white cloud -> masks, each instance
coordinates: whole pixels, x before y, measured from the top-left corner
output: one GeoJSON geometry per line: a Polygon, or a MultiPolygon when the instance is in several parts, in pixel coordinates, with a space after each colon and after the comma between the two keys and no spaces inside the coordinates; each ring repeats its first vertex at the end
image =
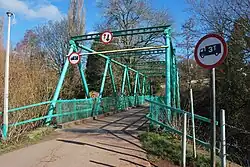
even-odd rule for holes
{"type": "MultiPolygon", "coordinates": [[[[16,14],[23,15],[28,19],[37,19],[56,20],[61,19],[63,16],[57,7],[51,4],[47,3],[39,4],[35,6],[33,4],[28,4],[30,3],[26,0],[27,1],[17,0],[0,0],[0,8],[1,8],[7,11],[8,9],[16,14]]],[[[30,2],[32,3],[32,1],[30,2]]],[[[42,2],[41,0],[40,2],[42,2]]],[[[38,4],[38,1],[37,2],[38,4]]]]}
{"type": "Polygon", "coordinates": [[[95,31],[91,31],[86,34],[95,34],[100,32],[95,31]]]}

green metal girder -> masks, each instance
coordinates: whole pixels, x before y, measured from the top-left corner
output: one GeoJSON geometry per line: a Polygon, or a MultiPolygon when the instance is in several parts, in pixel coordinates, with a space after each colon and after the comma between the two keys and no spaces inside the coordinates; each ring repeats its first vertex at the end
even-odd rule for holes
{"type": "Polygon", "coordinates": [[[154,72],[144,73],[146,76],[150,75],[154,74],[152,75],[158,74],[162,75],[166,75],[166,74],[162,72],[163,73],[159,72],[156,72],[157,71],[154,72]]]}
{"type": "Polygon", "coordinates": [[[159,49],[155,50],[151,50],[143,51],[137,51],[122,53],[113,53],[109,54],[109,57],[114,58],[124,57],[128,56],[133,57],[139,56],[154,55],[161,54],[165,54],[165,50],[159,49]]]}
{"type": "Polygon", "coordinates": [[[162,77],[166,77],[166,75],[164,74],[150,74],[145,76],[150,77],[157,77],[161,76],[162,77]]]}
{"type": "Polygon", "coordinates": [[[129,95],[133,94],[132,93],[131,85],[130,80],[129,71],[127,69],[126,73],[127,71],[127,77],[126,75],[127,81],[128,85],[127,83],[128,87],[129,95]]]}
{"type": "Polygon", "coordinates": [[[165,74],[165,71],[149,71],[144,73],[145,75],[150,74],[165,74]]]}
{"type": "Polygon", "coordinates": [[[135,97],[137,93],[137,89],[138,83],[139,73],[137,72],[135,77],[134,86],[134,95],[135,97]]]}
{"type": "MultiPolygon", "coordinates": [[[[165,90],[165,101],[166,105],[171,107],[171,101],[172,97],[171,88],[171,65],[172,53],[172,49],[170,48],[166,48],[165,63],[166,61],[166,76],[165,80],[166,85],[165,90]]],[[[171,28],[169,28],[165,30],[165,34],[166,36],[165,40],[166,46],[171,46],[171,28]]],[[[168,121],[171,122],[171,110],[167,110],[167,113],[168,121]]]]}
{"type": "Polygon", "coordinates": [[[134,64],[126,64],[128,65],[143,66],[159,66],[160,65],[165,66],[165,63],[167,62],[163,61],[152,61],[148,62],[142,62],[134,64]]]}
{"type": "Polygon", "coordinates": [[[166,76],[166,74],[164,73],[149,73],[145,75],[148,77],[149,76],[166,76]]]}
{"type": "MultiPolygon", "coordinates": [[[[91,112],[92,110],[92,105],[94,105],[92,97],[87,99],[80,99],[64,100],[48,101],[35,104],[33,104],[16,108],[10,109],[10,111],[15,112],[17,112],[21,110],[28,109],[35,107],[37,107],[53,103],[59,103],[58,107],[61,111],[53,113],[52,115],[48,115],[44,116],[36,117],[30,119],[14,121],[13,123],[9,123],[10,128],[11,127],[14,127],[24,125],[29,123],[36,122],[41,120],[50,119],[57,117],[61,118],[67,116],[71,117],[72,115],[76,116],[74,115],[78,113],[82,113],[91,112]],[[80,110],[75,107],[74,105],[78,103],[85,103],[83,102],[87,102],[91,104],[91,106],[80,110]],[[62,112],[63,108],[61,104],[66,104],[69,103],[73,104],[73,111],[68,111],[68,108],[66,112],[62,112]]],[[[113,97],[105,97],[101,99],[104,101],[108,101],[108,99],[117,99],[113,97]]],[[[143,98],[143,99],[147,98],[148,100],[149,96],[139,96],[139,98],[143,98]]],[[[128,96],[124,98],[126,98],[128,99],[132,97],[133,98],[135,97],[129,96],[128,96]]],[[[120,109],[124,109],[129,106],[127,106],[122,106],[124,107],[120,109]]],[[[131,106],[133,106],[130,104],[128,105],[131,106]]],[[[91,116],[89,115],[90,116],[85,116],[87,117],[91,116]]],[[[134,101],[133,99],[131,100],[134,101]]],[[[37,110],[32,110],[35,111],[37,110]]]]}
{"type": "Polygon", "coordinates": [[[101,100],[104,90],[105,83],[108,70],[109,69],[110,59],[107,59],[105,65],[104,73],[103,73],[101,85],[99,93],[99,97],[98,97],[94,107],[94,113],[93,113],[95,117],[98,113],[96,112],[98,112],[100,108],[100,104],[101,100]]]}
{"type": "MultiPolygon", "coordinates": [[[[177,134],[181,136],[182,134],[182,132],[170,126],[159,121],[154,118],[151,118],[153,117],[149,115],[151,114],[147,114],[146,117],[146,118],[155,123],[162,126],[163,127],[167,129],[167,130],[177,134]]],[[[210,148],[210,144],[201,140],[200,140],[196,138],[195,140],[201,145],[207,148],[210,148]]],[[[193,139],[193,137],[189,135],[187,135],[188,140],[189,139],[193,139]]]]}
{"type": "Polygon", "coordinates": [[[165,72],[165,68],[157,68],[159,69],[155,68],[144,68],[142,69],[135,69],[138,70],[140,72],[148,72],[155,71],[156,72],[161,71],[165,72]]]}
{"type": "MultiPolygon", "coordinates": [[[[153,27],[141,28],[125,30],[116,31],[112,31],[113,37],[115,37],[131,35],[145,34],[152,33],[157,33],[161,32],[163,33],[166,28],[170,27],[170,25],[165,25],[167,26],[159,26],[153,27]]],[[[87,40],[100,39],[100,37],[101,33],[96,33],[94,34],[90,34],[77,36],[71,37],[72,40],[77,41],[83,41],[87,40]]]]}
{"type": "Polygon", "coordinates": [[[86,97],[89,97],[89,91],[88,86],[84,72],[83,67],[83,65],[81,61],[80,61],[78,65],[79,70],[81,77],[84,89],[85,89],[85,93],[86,97]]]}
{"type": "MultiPolygon", "coordinates": [[[[52,117],[51,117],[53,114],[56,104],[56,102],[54,101],[58,100],[59,94],[65,78],[69,65],[69,62],[67,58],[63,67],[63,69],[60,76],[59,80],[57,84],[56,89],[54,93],[52,101],[53,101],[50,105],[48,111],[48,116],[46,120],[46,125],[49,125],[51,123],[52,117]]],[[[71,45],[70,49],[68,54],[70,54],[74,51],[76,51],[76,49],[74,45],[71,45]]]]}
{"type": "Polygon", "coordinates": [[[145,76],[143,76],[142,87],[142,95],[145,95],[145,86],[146,80],[145,76]]]}
{"type": "Polygon", "coordinates": [[[116,87],[115,79],[113,74],[112,65],[113,64],[109,63],[109,72],[111,80],[113,92],[114,97],[115,96],[117,96],[117,92],[116,87]]]}
{"type": "Polygon", "coordinates": [[[137,82],[138,86],[138,92],[140,95],[141,91],[141,88],[140,75],[138,73],[138,78],[137,82]]]}
{"type": "Polygon", "coordinates": [[[163,70],[156,70],[150,69],[152,70],[137,70],[140,72],[146,75],[146,74],[153,73],[161,74],[165,74],[165,71],[163,70]]]}
{"type": "Polygon", "coordinates": [[[124,94],[125,86],[127,74],[128,69],[126,66],[124,69],[122,83],[122,87],[121,92],[123,96],[124,94]]]}

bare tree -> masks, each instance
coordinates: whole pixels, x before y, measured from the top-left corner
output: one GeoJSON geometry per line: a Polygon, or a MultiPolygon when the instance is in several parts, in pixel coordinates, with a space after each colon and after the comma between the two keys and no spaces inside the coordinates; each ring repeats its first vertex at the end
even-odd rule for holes
{"type": "Polygon", "coordinates": [[[51,21],[45,25],[44,25],[37,27],[36,31],[39,37],[40,41],[40,45],[43,51],[46,53],[49,64],[60,73],[63,67],[69,48],[68,41],[69,41],[71,36],[83,34],[85,30],[85,12],[84,7],[83,0],[70,0],[70,6],[68,12],[68,17],[63,19],[59,21],[55,21],[53,22],[51,21]]]}
{"type": "Polygon", "coordinates": [[[180,34],[178,34],[181,38],[182,39],[178,42],[177,46],[181,48],[182,52],[185,58],[183,59],[188,61],[186,61],[186,70],[185,68],[186,74],[181,78],[186,77],[187,77],[187,81],[189,89],[191,88],[191,82],[192,78],[190,69],[192,64],[190,62],[190,58],[194,57],[193,56],[195,44],[197,40],[197,33],[195,25],[196,24],[194,20],[190,18],[182,25],[182,30],[180,34]]]}
{"type": "Polygon", "coordinates": [[[232,0],[226,1],[222,0],[214,1],[213,0],[203,1],[187,0],[187,1],[191,6],[190,10],[193,15],[192,17],[195,18],[200,21],[201,31],[199,32],[203,31],[203,33],[211,32],[215,32],[219,33],[225,37],[227,38],[230,37],[231,32],[234,30],[234,24],[236,20],[240,18],[244,18],[246,20],[240,24],[244,27],[246,31],[250,32],[250,15],[249,17],[250,9],[250,1],[248,0],[232,0]]]}
{"type": "Polygon", "coordinates": [[[70,6],[68,12],[68,24],[69,34],[70,36],[81,35],[85,32],[85,15],[84,0],[70,0],[70,6]]]}
{"type": "Polygon", "coordinates": [[[37,27],[36,31],[38,36],[39,36],[39,44],[41,48],[46,54],[47,61],[48,65],[55,69],[60,73],[63,67],[66,57],[69,48],[68,43],[69,39],[68,28],[68,22],[65,18],[64,20],[53,22],[49,22],[48,24],[41,26],[37,27]]]}
{"type": "MultiPolygon", "coordinates": [[[[104,15],[104,22],[100,24],[97,28],[99,30],[103,30],[108,28],[114,30],[124,30],[136,28],[147,27],[154,26],[167,25],[171,23],[169,14],[168,14],[167,10],[154,10],[151,6],[150,1],[140,0],[106,0],[99,3],[99,7],[103,10],[104,15]]],[[[120,48],[124,48],[139,47],[153,45],[161,43],[165,43],[162,37],[158,33],[154,34],[148,34],[129,36],[120,37],[118,44],[120,48]]],[[[137,61],[137,59],[127,58],[123,60],[127,63],[132,63],[137,61]]]]}

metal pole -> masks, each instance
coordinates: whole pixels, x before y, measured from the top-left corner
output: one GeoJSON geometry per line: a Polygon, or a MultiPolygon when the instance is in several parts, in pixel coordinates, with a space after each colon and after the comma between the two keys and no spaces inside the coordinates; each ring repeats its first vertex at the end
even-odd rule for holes
{"type": "Polygon", "coordinates": [[[220,115],[221,121],[221,167],[226,167],[226,139],[225,124],[225,111],[223,108],[221,111],[221,117],[220,115]]]}
{"type": "Polygon", "coordinates": [[[4,106],[3,123],[2,129],[3,133],[3,139],[5,140],[7,139],[8,127],[8,101],[9,83],[9,60],[10,48],[10,44],[11,26],[11,16],[14,14],[10,12],[7,12],[8,20],[8,26],[7,43],[6,55],[5,62],[5,77],[4,84],[5,82],[4,89],[4,106]]]}
{"type": "Polygon", "coordinates": [[[190,91],[190,95],[191,109],[192,123],[192,128],[193,142],[193,155],[195,159],[196,157],[196,144],[195,129],[194,114],[193,98],[193,92],[191,88],[190,91]]]}
{"type": "Polygon", "coordinates": [[[212,132],[211,153],[211,167],[216,167],[216,93],[215,88],[216,90],[215,85],[215,68],[213,68],[212,71],[212,93],[213,103],[212,120],[212,132]]]}
{"type": "Polygon", "coordinates": [[[184,167],[186,167],[186,130],[187,118],[187,114],[185,111],[184,115],[183,124],[183,129],[182,144],[182,162],[181,166],[184,167]]]}

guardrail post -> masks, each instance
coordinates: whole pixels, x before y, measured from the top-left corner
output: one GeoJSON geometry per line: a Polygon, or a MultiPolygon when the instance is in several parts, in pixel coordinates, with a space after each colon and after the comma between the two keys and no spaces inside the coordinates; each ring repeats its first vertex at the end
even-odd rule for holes
{"type": "Polygon", "coordinates": [[[225,111],[223,108],[221,111],[221,118],[220,116],[221,120],[221,167],[226,167],[226,138],[225,125],[226,127],[225,122],[225,111]]]}
{"type": "Polygon", "coordinates": [[[193,155],[195,159],[196,157],[196,140],[195,137],[196,139],[195,134],[195,128],[194,113],[193,98],[193,93],[191,88],[190,91],[190,96],[191,110],[192,128],[193,143],[193,155]]]}
{"type": "Polygon", "coordinates": [[[187,118],[187,114],[185,111],[183,121],[183,127],[182,142],[182,161],[181,165],[182,167],[186,167],[186,136],[187,136],[186,132],[187,118]]]}

